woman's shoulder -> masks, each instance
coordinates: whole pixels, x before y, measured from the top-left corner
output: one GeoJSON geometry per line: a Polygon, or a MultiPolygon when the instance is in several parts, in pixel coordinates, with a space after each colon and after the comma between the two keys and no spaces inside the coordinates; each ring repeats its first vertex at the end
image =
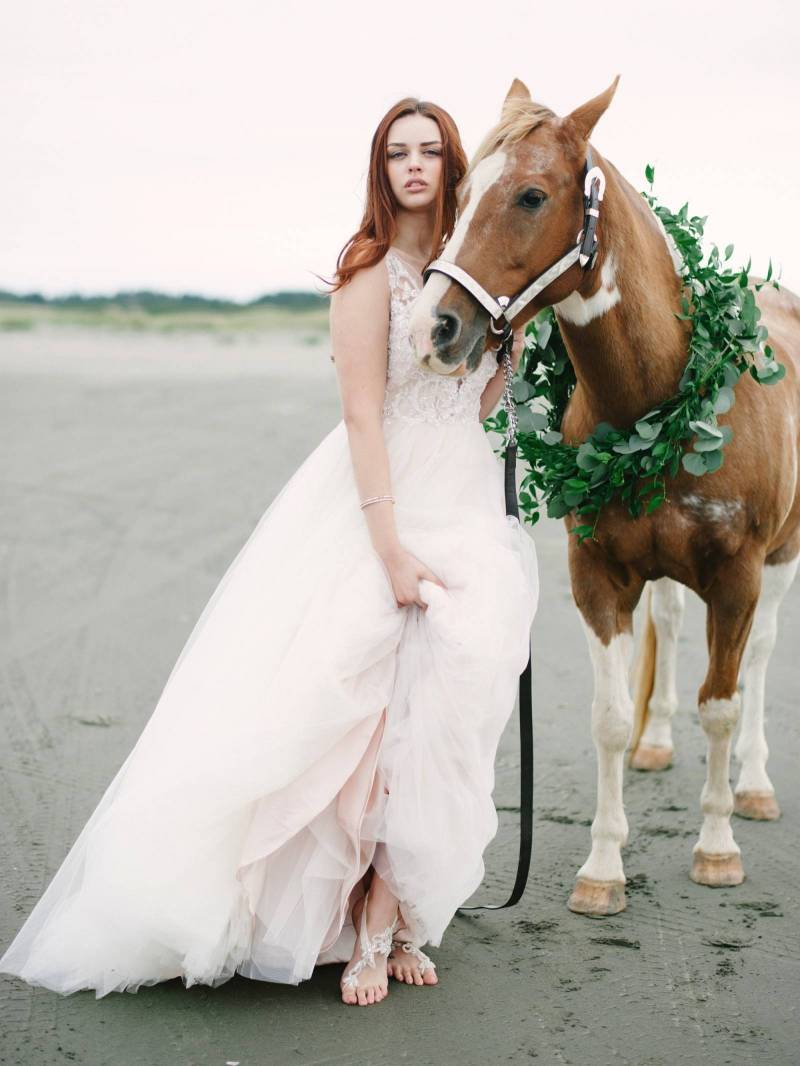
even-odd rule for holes
{"type": "Polygon", "coordinates": [[[387,270],[382,257],[375,262],[356,271],[349,281],[331,295],[329,305],[329,318],[331,337],[334,350],[331,357],[336,362],[336,349],[359,350],[366,346],[371,353],[386,351],[391,313],[391,291],[387,270]]]}
{"type": "Polygon", "coordinates": [[[376,301],[387,303],[390,295],[391,257],[388,252],[372,263],[359,268],[345,285],[332,294],[330,300],[332,309],[335,304],[344,306],[356,303],[372,303],[376,301]]]}

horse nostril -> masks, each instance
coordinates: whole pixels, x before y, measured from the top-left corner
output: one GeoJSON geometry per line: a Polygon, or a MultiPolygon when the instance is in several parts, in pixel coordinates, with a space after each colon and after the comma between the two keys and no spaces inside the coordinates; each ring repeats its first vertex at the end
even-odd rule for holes
{"type": "Polygon", "coordinates": [[[461,322],[457,315],[452,312],[440,312],[431,333],[432,339],[436,347],[441,349],[451,346],[457,339],[461,331],[461,322]]]}

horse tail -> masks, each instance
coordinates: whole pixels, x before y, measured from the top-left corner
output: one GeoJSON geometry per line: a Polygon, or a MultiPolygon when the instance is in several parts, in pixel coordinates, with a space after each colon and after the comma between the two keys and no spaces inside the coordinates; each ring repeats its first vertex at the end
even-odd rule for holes
{"type": "Polygon", "coordinates": [[[649,702],[654,688],[657,642],[657,634],[652,614],[652,582],[646,582],[644,605],[644,628],[632,667],[632,681],[634,704],[634,719],[633,732],[629,752],[629,765],[633,758],[647,724],[649,702]]]}

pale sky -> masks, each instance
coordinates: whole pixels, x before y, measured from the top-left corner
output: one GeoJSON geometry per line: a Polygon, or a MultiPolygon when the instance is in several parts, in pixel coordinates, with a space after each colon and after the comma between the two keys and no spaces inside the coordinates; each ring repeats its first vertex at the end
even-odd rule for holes
{"type": "Polygon", "coordinates": [[[783,282],[800,291],[800,122],[800,19],[795,2],[738,0],[693,4],[437,0],[420,5],[344,0],[276,4],[267,0],[138,0],[135,4],[104,0],[33,0],[6,8],[0,40],[0,102],[4,155],[0,178],[0,288],[22,291],[105,293],[143,287],[246,299],[280,288],[315,289],[313,272],[330,275],[338,252],[359,223],[371,135],[381,116],[397,99],[410,94],[436,101],[454,116],[469,156],[497,116],[513,77],[522,78],[535,98],[563,115],[622,75],[616,96],[591,140],[641,190],[646,162],[656,164],[656,194],[675,210],[687,199],[694,213],[709,215],[708,234],[720,244],[735,243],[735,264],[752,254],[754,270],[765,271],[770,254],[783,268],[783,282]]]}

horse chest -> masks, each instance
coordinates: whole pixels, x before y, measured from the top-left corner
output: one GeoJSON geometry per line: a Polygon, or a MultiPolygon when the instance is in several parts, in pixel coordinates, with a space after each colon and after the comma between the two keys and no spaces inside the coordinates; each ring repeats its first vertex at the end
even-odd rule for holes
{"type": "Polygon", "coordinates": [[[718,566],[740,550],[746,535],[746,515],[741,501],[716,499],[688,492],[678,500],[668,500],[653,515],[634,519],[623,507],[616,507],[598,523],[596,544],[592,553],[597,565],[617,570],[631,570],[644,580],[655,580],[661,577],[670,577],[699,591],[711,581],[718,566]]]}

